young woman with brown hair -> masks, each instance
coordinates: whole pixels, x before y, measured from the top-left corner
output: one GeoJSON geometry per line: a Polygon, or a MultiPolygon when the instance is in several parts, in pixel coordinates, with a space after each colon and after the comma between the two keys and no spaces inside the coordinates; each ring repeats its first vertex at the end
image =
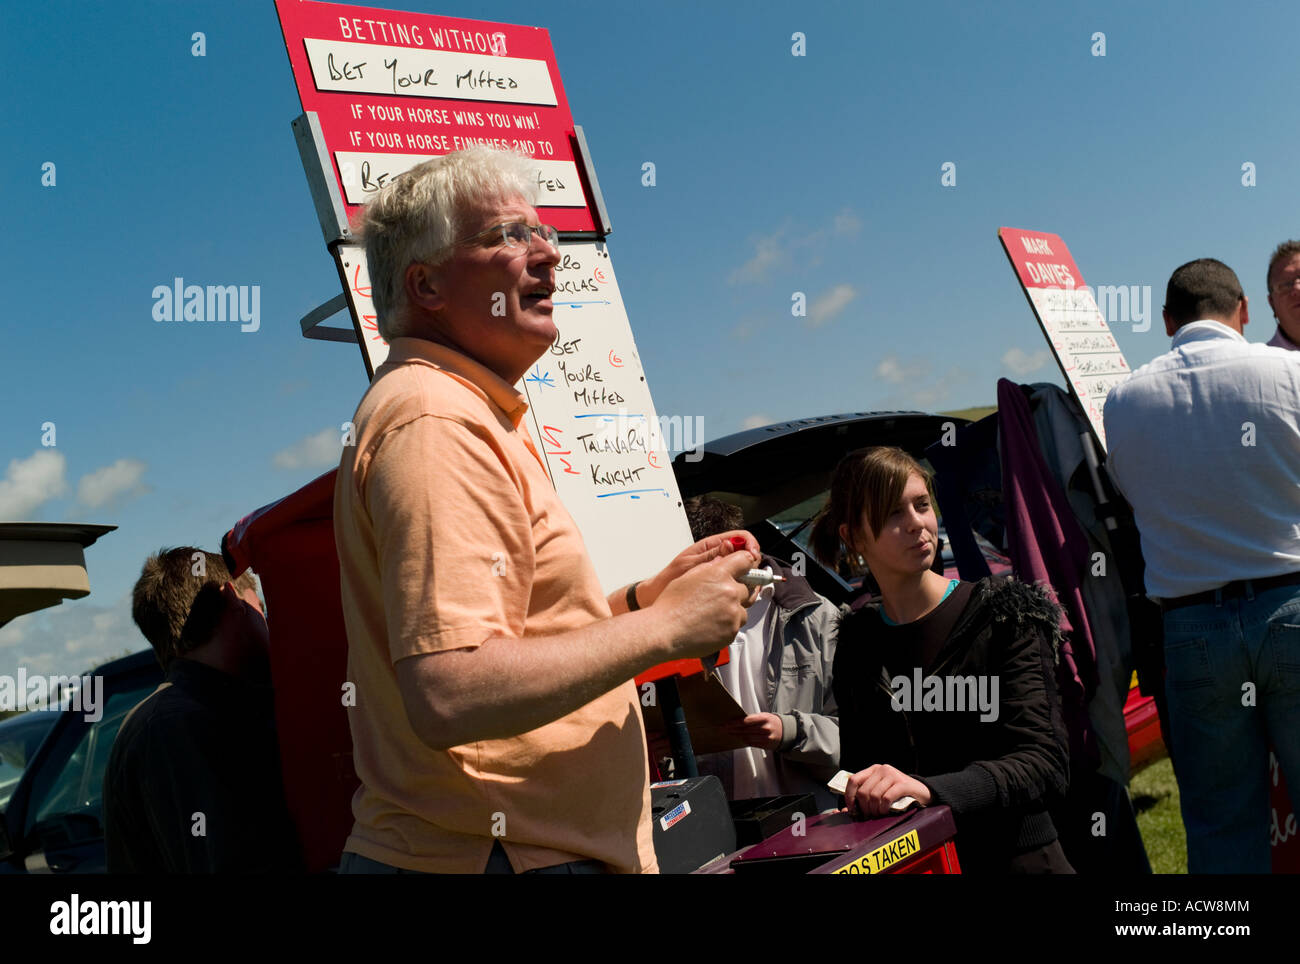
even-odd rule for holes
{"type": "Polygon", "coordinates": [[[1059,631],[1059,609],[1042,589],[998,576],[971,584],[949,579],[931,569],[938,552],[938,524],[926,469],[902,449],[879,447],[850,452],[835,470],[828,503],[811,532],[811,549],[822,562],[835,568],[845,557],[854,566],[865,565],[880,587],[879,599],[842,618],[833,670],[833,689],[840,715],[842,768],[854,773],[844,794],[849,811],[869,816],[885,815],[899,799],[912,796],[921,806],[943,804],[951,807],[958,829],[956,845],[964,873],[1071,873],[1047,808],[1067,787],[1067,739],[1058,704],[1052,667],[1059,631]]]}

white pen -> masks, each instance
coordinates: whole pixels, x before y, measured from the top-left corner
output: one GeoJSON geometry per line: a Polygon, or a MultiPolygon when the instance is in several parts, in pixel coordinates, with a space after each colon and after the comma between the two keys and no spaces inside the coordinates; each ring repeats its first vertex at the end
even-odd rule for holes
{"type": "Polygon", "coordinates": [[[742,575],[737,580],[750,587],[765,587],[781,581],[786,581],[784,577],[774,574],[771,568],[751,569],[742,575]]]}

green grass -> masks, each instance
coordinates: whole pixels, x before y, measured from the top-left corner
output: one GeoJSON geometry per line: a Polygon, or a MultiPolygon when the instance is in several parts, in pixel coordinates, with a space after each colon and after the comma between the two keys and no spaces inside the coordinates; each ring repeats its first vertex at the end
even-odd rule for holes
{"type": "Polygon", "coordinates": [[[1130,791],[1139,827],[1153,872],[1160,874],[1187,874],[1185,834],[1181,818],[1178,788],[1170,759],[1166,757],[1147,767],[1131,779],[1130,791]]]}
{"type": "Polygon", "coordinates": [[[979,406],[945,412],[938,414],[945,415],[949,415],[968,419],[972,421],[977,421],[997,411],[996,405],[989,406],[979,406]]]}

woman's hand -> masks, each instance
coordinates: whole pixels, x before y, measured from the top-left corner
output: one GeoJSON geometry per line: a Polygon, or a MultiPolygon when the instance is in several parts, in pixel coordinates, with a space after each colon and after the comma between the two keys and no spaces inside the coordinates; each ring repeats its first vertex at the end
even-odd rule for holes
{"type": "Polygon", "coordinates": [[[844,794],[847,808],[850,813],[870,817],[887,816],[891,804],[903,797],[910,796],[923,806],[930,803],[931,795],[926,785],[889,765],[877,764],[853,774],[848,781],[844,794]]]}
{"type": "Polygon", "coordinates": [[[743,719],[726,725],[726,731],[744,741],[746,745],[763,749],[776,749],[781,743],[783,736],[783,725],[779,715],[768,713],[749,714],[743,719]]]}
{"type": "Polygon", "coordinates": [[[761,550],[755,538],[745,530],[732,530],[698,541],[681,552],[656,576],[639,584],[637,591],[637,601],[642,608],[652,605],[670,582],[699,565],[737,550],[730,543],[730,538],[742,536],[756,566],[761,557],[761,550]]]}

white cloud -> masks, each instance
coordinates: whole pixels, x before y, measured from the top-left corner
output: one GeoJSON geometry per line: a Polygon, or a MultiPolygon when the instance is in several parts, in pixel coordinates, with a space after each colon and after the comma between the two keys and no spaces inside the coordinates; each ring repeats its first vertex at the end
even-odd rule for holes
{"type": "Polygon", "coordinates": [[[0,629],[0,674],[15,675],[19,667],[25,668],[28,674],[81,674],[98,664],[126,653],[148,648],[148,644],[131,619],[131,595],[127,593],[112,606],[94,605],[89,599],[71,600],[41,612],[23,615],[0,629]]]}
{"type": "Polygon", "coordinates": [[[738,284],[762,281],[766,279],[772,267],[783,258],[781,243],[782,230],[770,236],[757,238],[754,242],[756,250],[754,255],[751,259],[731,273],[728,279],[730,284],[738,284]]]}
{"type": "Polygon", "coordinates": [[[895,355],[888,355],[881,358],[877,364],[875,370],[876,377],[891,384],[901,384],[905,382],[915,382],[926,377],[929,371],[928,363],[918,361],[906,364],[895,355]]]}
{"type": "Polygon", "coordinates": [[[300,440],[274,455],[272,459],[273,465],[278,469],[322,468],[334,467],[339,464],[341,455],[342,437],[340,430],[332,427],[327,427],[319,432],[300,440]]]}
{"type": "Polygon", "coordinates": [[[835,234],[839,235],[854,234],[861,228],[861,222],[851,210],[846,208],[835,216],[833,220],[832,227],[835,234]]]}
{"type": "Polygon", "coordinates": [[[932,385],[908,390],[905,394],[907,404],[921,410],[931,410],[946,394],[946,387],[936,383],[932,385]]]}
{"type": "Polygon", "coordinates": [[[66,460],[63,454],[53,449],[43,449],[35,452],[25,460],[13,459],[9,464],[5,477],[0,480],[0,521],[28,521],[35,510],[48,500],[64,495],[68,489],[65,477],[66,460]]]}
{"type": "Polygon", "coordinates": [[[140,481],[147,469],[146,463],[135,459],[124,458],[85,475],[78,481],[77,497],[79,505],[93,509],[120,502],[152,491],[140,481]]]}
{"type": "Polygon", "coordinates": [[[857,291],[852,285],[840,284],[814,299],[809,306],[806,322],[808,327],[816,328],[824,326],[841,313],[857,296],[857,291]]]}
{"type": "Polygon", "coordinates": [[[873,405],[881,409],[916,409],[933,412],[945,407],[954,407],[952,399],[961,386],[971,384],[972,376],[964,366],[953,366],[943,372],[936,372],[929,361],[921,360],[911,363],[904,363],[895,356],[886,356],[876,367],[876,376],[899,387],[883,394],[873,405]]]}
{"type": "Polygon", "coordinates": [[[808,251],[807,264],[815,265],[820,262],[826,244],[833,235],[840,237],[857,233],[862,223],[851,209],[846,208],[833,216],[829,224],[804,234],[789,236],[785,226],[771,234],[750,239],[754,249],[753,256],[729,275],[728,282],[733,285],[758,283],[768,280],[777,268],[793,264],[803,251],[808,251]]]}
{"type": "Polygon", "coordinates": [[[1051,360],[1051,353],[1045,349],[1031,354],[1018,347],[1013,347],[1003,355],[1001,360],[1003,367],[1010,369],[1016,376],[1024,376],[1040,369],[1051,360]]]}
{"type": "Polygon", "coordinates": [[[901,383],[905,377],[901,364],[896,356],[886,356],[879,361],[876,367],[875,373],[878,378],[894,384],[901,383]]]}
{"type": "Polygon", "coordinates": [[[742,430],[746,430],[763,427],[767,425],[772,424],[775,420],[768,415],[755,413],[745,417],[742,423],[742,430]]]}

